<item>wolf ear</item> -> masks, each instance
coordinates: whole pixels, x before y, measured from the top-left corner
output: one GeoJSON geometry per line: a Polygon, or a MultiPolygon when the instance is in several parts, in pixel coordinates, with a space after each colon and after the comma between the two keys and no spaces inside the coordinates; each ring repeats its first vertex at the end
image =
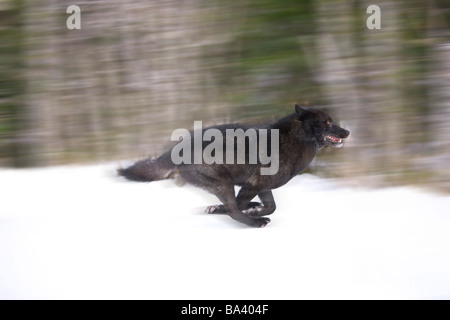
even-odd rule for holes
{"type": "Polygon", "coordinates": [[[301,107],[297,104],[295,104],[295,111],[299,117],[300,119],[303,116],[306,111],[307,110],[301,107]]]}

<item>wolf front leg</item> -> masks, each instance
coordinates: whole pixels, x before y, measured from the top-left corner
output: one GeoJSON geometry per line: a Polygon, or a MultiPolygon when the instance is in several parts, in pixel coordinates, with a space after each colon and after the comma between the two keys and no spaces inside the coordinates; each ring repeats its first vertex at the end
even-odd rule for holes
{"type": "MultiPolygon", "coordinates": [[[[244,186],[242,187],[237,196],[236,200],[239,210],[248,210],[263,206],[258,202],[250,202],[258,193],[258,191],[244,186]]],[[[224,205],[213,205],[215,206],[210,206],[205,209],[205,212],[211,214],[226,214],[228,213],[224,205]]]]}
{"type": "Polygon", "coordinates": [[[228,214],[231,218],[239,222],[243,223],[252,227],[265,227],[270,221],[270,219],[263,217],[254,217],[244,214],[239,208],[236,199],[234,195],[234,188],[232,185],[231,188],[224,188],[219,192],[215,194],[219,199],[223,203],[228,214]]]}
{"type": "Polygon", "coordinates": [[[272,214],[276,209],[276,205],[274,200],[273,195],[271,190],[263,190],[258,193],[258,197],[262,200],[263,206],[261,206],[249,209],[245,211],[245,213],[253,217],[259,217],[272,214]]]}

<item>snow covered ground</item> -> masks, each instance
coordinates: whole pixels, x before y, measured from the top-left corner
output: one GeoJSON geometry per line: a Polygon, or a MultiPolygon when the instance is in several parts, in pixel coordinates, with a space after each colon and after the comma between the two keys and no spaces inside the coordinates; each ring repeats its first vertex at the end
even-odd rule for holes
{"type": "Polygon", "coordinates": [[[272,222],[264,229],[250,229],[224,216],[203,214],[204,206],[218,203],[214,196],[191,186],[177,187],[172,180],[147,184],[127,182],[114,176],[114,164],[81,167],[61,167],[25,170],[0,170],[0,299],[30,298],[143,299],[322,299],[372,298],[381,299],[450,298],[450,197],[444,197],[409,188],[371,190],[343,187],[337,183],[306,175],[295,178],[287,185],[273,192],[279,209],[271,216],[272,222]]]}

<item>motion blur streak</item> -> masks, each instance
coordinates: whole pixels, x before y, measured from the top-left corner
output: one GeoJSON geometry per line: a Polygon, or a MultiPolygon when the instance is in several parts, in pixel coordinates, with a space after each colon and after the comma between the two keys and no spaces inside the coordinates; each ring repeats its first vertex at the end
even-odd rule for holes
{"type": "Polygon", "coordinates": [[[216,0],[165,0],[81,1],[81,30],[68,30],[66,8],[74,1],[34,0],[0,0],[0,166],[22,167],[136,158],[160,153],[169,141],[172,130],[200,120],[207,124],[228,122],[265,120],[285,114],[295,102],[326,106],[334,117],[343,121],[352,134],[344,149],[324,151],[315,166],[323,167],[317,172],[334,177],[357,177],[359,182],[396,184],[419,183],[450,190],[450,172],[447,167],[450,157],[450,11],[448,0],[422,1],[416,0],[376,1],[381,10],[381,29],[370,30],[365,26],[369,15],[365,12],[372,1],[318,0],[279,1],[271,0],[220,1],[216,0]]]}

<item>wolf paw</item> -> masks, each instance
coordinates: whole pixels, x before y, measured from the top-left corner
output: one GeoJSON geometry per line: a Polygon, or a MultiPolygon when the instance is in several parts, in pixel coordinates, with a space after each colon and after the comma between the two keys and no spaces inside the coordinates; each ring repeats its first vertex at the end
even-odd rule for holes
{"type": "Polygon", "coordinates": [[[261,228],[265,227],[268,223],[270,223],[271,220],[268,218],[259,218],[254,220],[256,220],[255,226],[261,228]]]}
{"type": "Polygon", "coordinates": [[[255,207],[249,208],[245,210],[243,210],[243,213],[249,215],[254,215],[258,216],[262,211],[265,208],[262,206],[257,206],[255,207]]]}
{"type": "Polygon", "coordinates": [[[211,205],[213,206],[209,206],[203,211],[206,213],[210,214],[214,214],[225,213],[224,206],[222,205],[211,205]]]}

